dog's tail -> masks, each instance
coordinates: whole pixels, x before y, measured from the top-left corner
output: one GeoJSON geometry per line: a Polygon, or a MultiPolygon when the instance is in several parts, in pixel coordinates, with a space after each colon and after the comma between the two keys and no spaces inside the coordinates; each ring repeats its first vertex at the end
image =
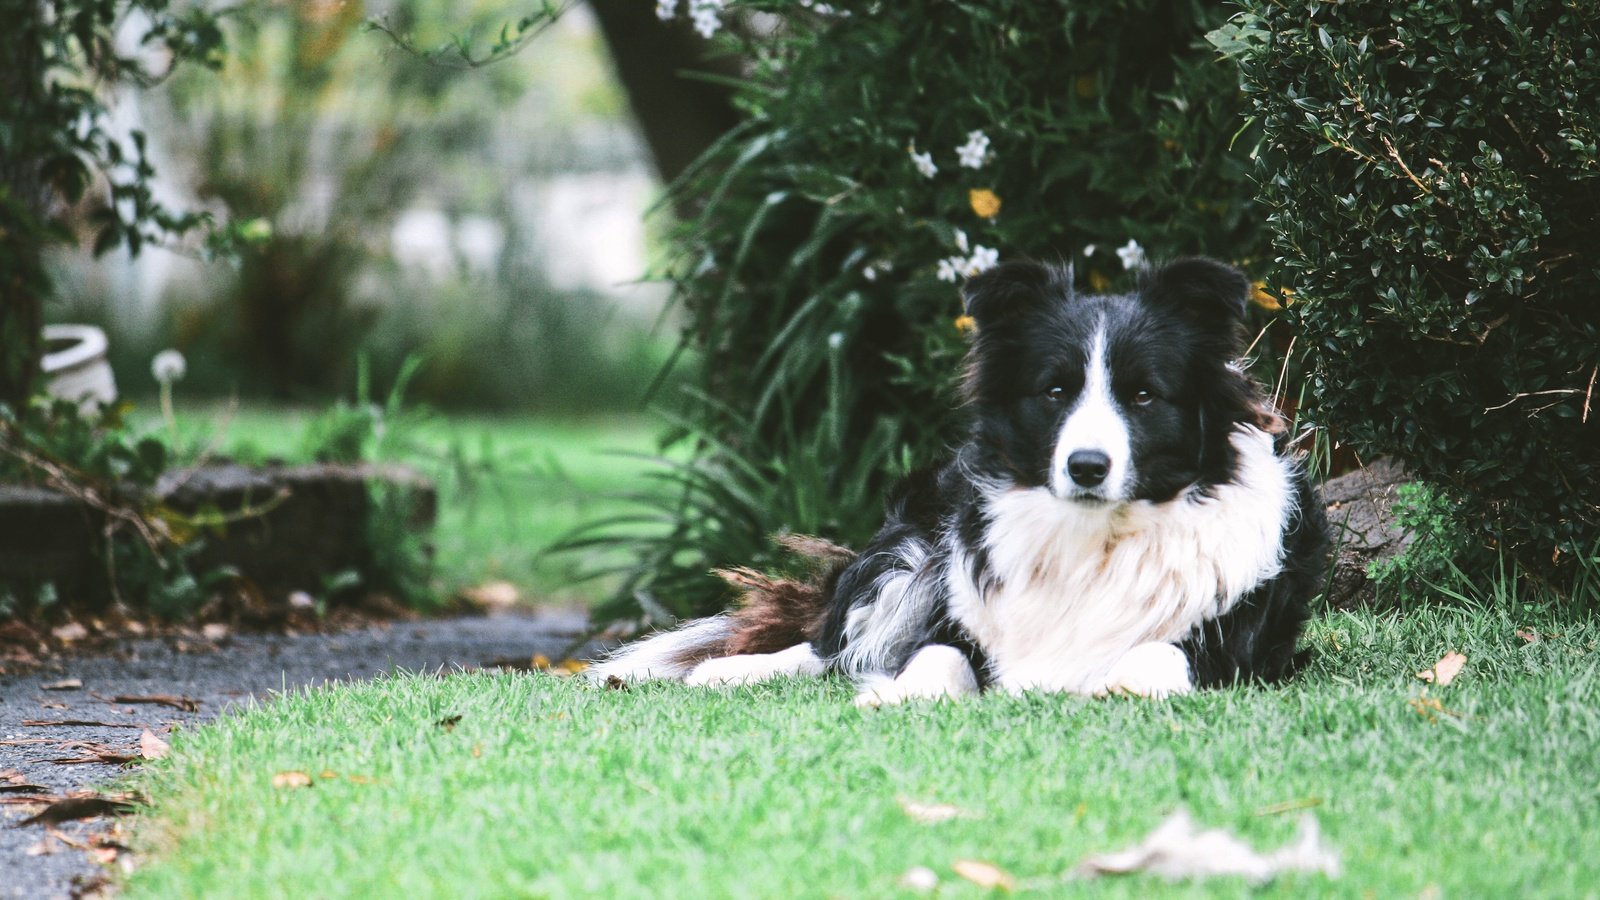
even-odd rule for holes
{"type": "Polygon", "coordinates": [[[683,680],[703,661],[733,655],[776,652],[802,643],[815,642],[820,633],[840,573],[856,558],[854,552],[819,538],[787,534],[776,539],[780,546],[807,561],[809,570],[799,578],[776,577],[746,568],[716,570],[716,574],[741,593],[736,610],[692,621],[625,646],[585,671],[591,679],[603,682],[615,677],[624,681],[683,680]]]}

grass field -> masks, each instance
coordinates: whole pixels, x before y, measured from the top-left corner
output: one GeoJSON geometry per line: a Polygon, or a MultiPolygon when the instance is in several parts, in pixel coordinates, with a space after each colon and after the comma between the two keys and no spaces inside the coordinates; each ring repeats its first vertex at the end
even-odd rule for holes
{"type": "MultiPolygon", "coordinates": [[[[1435,609],[1406,616],[1337,613],[1317,617],[1306,636],[1317,658],[1305,676],[1284,688],[1220,690],[1160,703],[1028,695],[860,712],[841,681],[793,682],[707,693],[670,685],[612,691],[544,674],[411,677],[298,693],[173,740],[175,755],[139,776],[154,805],[135,831],[151,854],[128,885],[132,897],[262,896],[857,897],[893,895],[908,868],[927,865],[940,875],[942,894],[981,893],[952,872],[955,860],[986,860],[1017,878],[1017,893],[1143,897],[1164,886],[1145,875],[1085,884],[1067,876],[1084,855],[1130,846],[1175,808],[1187,807],[1202,826],[1230,828],[1259,848],[1287,842],[1303,810],[1315,815],[1344,862],[1342,877],[1286,876],[1259,891],[1263,896],[1470,897],[1595,896],[1600,878],[1600,620],[1589,614],[1527,619],[1492,610],[1435,609]],[[1467,666],[1449,687],[1427,686],[1414,675],[1452,649],[1467,654],[1467,666]],[[953,804],[971,815],[923,825],[903,812],[902,801],[953,804]],[[273,787],[276,773],[307,772],[313,787],[273,787]]],[[[1173,888],[1179,894],[1236,896],[1256,891],[1235,878],[1173,888]]]]}
{"type": "MultiPolygon", "coordinates": [[[[570,420],[512,417],[408,415],[383,456],[415,466],[435,481],[440,491],[439,518],[432,538],[437,552],[436,572],[441,595],[487,581],[506,580],[541,602],[591,602],[606,592],[605,582],[573,584],[572,574],[587,563],[579,557],[551,557],[542,551],[575,526],[632,508],[612,495],[638,487],[652,463],[640,457],[654,455],[657,423],[644,416],[570,420]]],[[[306,434],[322,411],[300,408],[199,406],[179,409],[180,444],[257,463],[276,458],[299,460],[306,458],[306,434]]]]}

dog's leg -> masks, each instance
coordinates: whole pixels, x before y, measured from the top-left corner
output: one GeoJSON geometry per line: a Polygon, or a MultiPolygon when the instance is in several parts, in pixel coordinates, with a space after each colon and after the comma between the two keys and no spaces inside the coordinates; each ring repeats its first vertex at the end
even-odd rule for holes
{"type": "Polygon", "coordinates": [[[687,685],[715,687],[758,683],[782,676],[820,676],[826,667],[809,643],[802,643],[779,652],[764,654],[748,654],[709,659],[697,665],[684,681],[687,685]]]}
{"type": "Polygon", "coordinates": [[[1172,644],[1157,642],[1138,644],[1125,654],[1111,669],[1104,688],[1095,692],[1099,697],[1109,693],[1124,693],[1159,700],[1172,695],[1189,693],[1195,688],[1188,660],[1180,648],[1172,644]]]}
{"type": "Polygon", "coordinates": [[[883,677],[864,683],[855,701],[856,705],[863,708],[897,704],[912,699],[940,699],[976,695],[979,691],[977,679],[965,654],[956,648],[947,645],[936,644],[922,647],[909,661],[898,676],[888,679],[883,677]]]}

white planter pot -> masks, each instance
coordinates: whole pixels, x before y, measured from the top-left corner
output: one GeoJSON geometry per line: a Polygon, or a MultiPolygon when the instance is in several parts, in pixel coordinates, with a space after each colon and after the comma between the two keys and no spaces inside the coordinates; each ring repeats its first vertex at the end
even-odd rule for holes
{"type": "Polygon", "coordinates": [[[110,406],[117,400],[117,391],[112,370],[107,359],[108,340],[103,330],[97,327],[82,325],[53,325],[45,327],[43,335],[46,351],[40,365],[44,392],[51,396],[79,403],[86,410],[96,405],[110,406]]]}

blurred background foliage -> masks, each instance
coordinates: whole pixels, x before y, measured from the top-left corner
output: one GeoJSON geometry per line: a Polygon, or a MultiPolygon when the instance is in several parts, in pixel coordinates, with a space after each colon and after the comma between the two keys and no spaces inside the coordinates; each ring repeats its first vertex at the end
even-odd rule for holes
{"type": "Polygon", "coordinates": [[[440,406],[552,413],[639,410],[670,349],[670,337],[652,334],[664,298],[649,285],[629,287],[647,268],[643,213],[658,190],[591,16],[566,15],[529,51],[507,64],[469,70],[419,58],[358,27],[371,14],[424,47],[499,27],[505,4],[416,0],[366,4],[331,0],[252,0],[223,21],[229,51],[220,73],[182,73],[160,89],[121,97],[120,114],[147,123],[160,157],[161,188],[174,198],[241,224],[252,238],[235,260],[204,262],[149,255],[97,264],[62,255],[53,318],[110,323],[114,362],[132,393],[152,386],[142,371],[154,350],[176,346],[191,359],[185,394],[312,402],[352,390],[357,354],[367,355],[381,390],[412,354],[425,360],[410,389],[411,399],[440,406]]]}

